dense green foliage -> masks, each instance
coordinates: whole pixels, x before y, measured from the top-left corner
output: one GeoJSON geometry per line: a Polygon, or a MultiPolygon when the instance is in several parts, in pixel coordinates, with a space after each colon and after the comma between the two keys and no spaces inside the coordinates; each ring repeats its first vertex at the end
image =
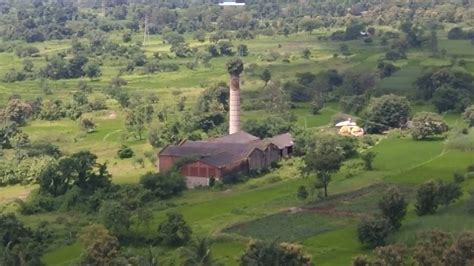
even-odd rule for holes
{"type": "Polygon", "coordinates": [[[348,265],[352,257],[361,252],[362,245],[373,246],[383,242],[394,244],[376,249],[372,257],[360,258],[361,265],[401,265],[408,263],[438,265],[470,265],[470,233],[458,238],[463,230],[472,230],[469,198],[461,195],[472,190],[472,152],[474,148],[471,107],[473,100],[472,5],[464,1],[280,1],[246,1],[246,7],[218,7],[217,1],[51,0],[43,1],[0,1],[0,212],[17,212],[16,231],[29,231],[15,247],[0,246],[1,265],[65,265],[216,265],[256,264],[271,260],[273,264],[307,264],[310,253],[316,265],[348,265]],[[184,140],[205,140],[227,133],[229,74],[240,76],[243,129],[262,138],[290,132],[295,136],[294,157],[256,175],[238,174],[238,183],[215,179],[212,187],[187,191],[178,165],[169,173],[156,173],[157,154],[166,144],[177,144],[184,140]],[[338,137],[334,124],[350,117],[370,134],[362,138],[338,137]],[[296,241],[300,246],[265,243],[245,253],[246,263],[240,260],[249,239],[296,241]],[[182,232],[192,232],[199,241],[183,241],[180,249],[166,247],[182,232]],[[185,216],[188,230],[176,229],[183,219],[159,226],[171,211],[185,216]],[[427,241],[417,233],[434,228],[453,232],[453,237],[438,234],[427,241]],[[434,177],[434,191],[416,192],[414,187],[434,177]],[[422,216],[414,215],[429,205],[438,211],[422,216]],[[133,152],[133,159],[123,160],[118,152],[124,144],[126,158],[133,152]],[[357,222],[369,218],[363,230],[357,230],[357,222]],[[400,191],[387,191],[388,184],[396,186],[400,191]],[[362,244],[357,241],[357,231],[362,235],[362,244]],[[322,198],[329,185],[331,194],[322,198]],[[407,201],[413,199],[413,206],[406,207],[407,201]],[[441,116],[423,113],[437,111],[441,116]],[[448,181],[456,173],[455,183],[448,181]]]}

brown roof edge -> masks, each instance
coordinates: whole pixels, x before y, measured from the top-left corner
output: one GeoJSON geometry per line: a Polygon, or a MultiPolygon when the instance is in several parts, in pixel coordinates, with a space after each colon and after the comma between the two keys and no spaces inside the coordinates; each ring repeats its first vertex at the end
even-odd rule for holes
{"type": "Polygon", "coordinates": [[[172,144],[168,144],[162,148],[158,153],[158,156],[162,154],[162,152],[163,152],[172,144]]]}

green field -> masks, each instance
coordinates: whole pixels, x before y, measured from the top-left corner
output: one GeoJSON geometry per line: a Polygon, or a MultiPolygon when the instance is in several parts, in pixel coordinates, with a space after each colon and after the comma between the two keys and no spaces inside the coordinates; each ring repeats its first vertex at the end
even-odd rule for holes
{"type": "MultiPolygon", "coordinates": [[[[378,142],[370,149],[376,153],[373,171],[360,170],[350,177],[344,170],[333,175],[327,200],[313,195],[303,202],[297,198],[296,191],[300,185],[312,186],[312,180],[303,177],[300,172],[301,158],[291,158],[269,173],[228,187],[224,190],[210,189],[189,190],[179,197],[149,202],[154,215],[150,227],[133,226],[127,234],[139,236],[153,235],[169,211],[180,212],[192,228],[194,236],[210,236],[214,241],[212,248],[215,257],[226,265],[239,265],[239,259],[250,239],[286,241],[302,244],[305,251],[311,255],[316,265],[349,265],[353,257],[359,254],[371,254],[357,240],[356,228],[361,219],[376,214],[377,203],[390,185],[398,186],[410,202],[408,215],[400,231],[390,236],[389,243],[403,242],[412,245],[419,231],[435,228],[457,233],[466,230],[474,230],[472,219],[465,210],[468,192],[474,189],[474,178],[468,179],[463,183],[464,198],[449,207],[441,207],[436,214],[419,218],[414,211],[414,192],[417,185],[431,179],[451,180],[455,172],[464,173],[467,166],[474,164],[474,153],[447,149],[445,139],[416,141],[404,133],[396,131],[376,136],[378,142]]],[[[107,163],[114,184],[136,184],[144,173],[156,170],[155,161],[146,159],[148,153],[156,154],[160,151],[149,144],[146,131],[141,141],[130,137],[124,124],[125,112],[114,99],[107,99],[107,110],[82,114],[96,121],[96,132],[87,134],[80,130],[78,122],[67,119],[55,121],[33,120],[21,129],[30,136],[32,142],[43,141],[57,145],[66,155],[85,150],[97,154],[99,163],[107,163]],[[119,159],[116,152],[124,143],[136,151],[133,159],[119,159]],[[144,160],[144,166],[137,164],[137,157],[144,160]]],[[[348,41],[352,54],[346,58],[333,56],[341,43],[317,38],[327,33],[322,30],[312,33],[296,33],[289,36],[258,36],[254,39],[241,41],[248,46],[250,53],[244,60],[246,65],[257,64],[259,69],[266,67],[272,72],[272,79],[284,81],[293,80],[297,73],[308,72],[315,73],[330,69],[355,72],[374,71],[386,51],[378,42],[367,44],[361,41],[348,41]],[[270,52],[280,53],[278,60],[268,62],[260,58],[270,52]],[[306,47],[312,51],[309,59],[302,58],[301,53],[306,47]]],[[[181,95],[187,96],[185,110],[194,111],[196,99],[203,90],[229,78],[224,66],[229,58],[219,57],[211,60],[210,66],[199,66],[193,70],[184,67],[192,58],[175,58],[165,59],[179,64],[179,71],[154,74],[126,73],[122,77],[129,83],[123,88],[132,95],[145,98],[155,94],[160,100],[154,106],[170,110],[171,116],[176,114],[176,102],[181,95]]],[[[84,249],[73,236],[80,227],[98,220],[93,214],[59,211],[19,217],[29,226],[36,227],[42,220],[51,222],[63,241],[52,245],[41,259],[47,265],[70,265],[78,261],[84,249]],[[67,220],[63,225],[55,222],[59,220],[67,220]]],[[[395,62],[400,69],[390,77],[375,80],[374,96],[392,93],[414,98],[414,82],[426,68],[452,65],[448,58],[430,58],[426,53],[416,50],[408,52],[408,58],[395,62]]],[[[44,95],[40,88],[40,80],[9,83],[0,82],[0,103],[6,103],[11,95],[16,94],[27,100],[40,96],[46,99],[59,98],[69,102],[76,89],[77,79],[48,81],[54,95],[44,95]]],[[[296,118],[292,126],[323,131],[332,127],[331,120],[334,115],[341,112],[338,101],[330,101],[316,114],[310,113],[310,103],[296,103],[290,111],[296,118]]],[[[448,50],[448,55],[457,55],[466,58],[467,64],[459,69],[472,73],[474,69],[474,50],[468,40],[448,41],[443,35],[438,46],[448,50]]],[[[26,199],[37,185],[0,187],[0,209],[2,213],[16,210],[15,199],[26,199]]],[[[118,73],[123,62],[103,61],[101,78],[88,83],[94,88],[91,97],[103,96],[102,91],[118,73]]],[[[70,49],[70,41],[45,41],[38,45],[41,57],[33,60],[37,69],[44,64],[43,56],[70,49]]],[[[265,86],[258,76],[244,73],[242,77],[243,101],[250,100],[265,86]]],[[[155,52],[168,52],[170,47],[160,35],[154,35],[142,46],[148,57],[155,52]]],[[[0,77],[12,68],[21,66],[21,60],[12,53],[0,53],[0,77]]],[[[453,131],[467,127],[460,114],[448,113],[443,116],[453,131]]],[[[180,250],[164,248],[160,252],[160,262],[167,266],[179,257],[180,250]]],[[[263,108],[243,112],[243,121],[268,117],[270,113],[263,108]]],[[[200,43],[185,35],[191,47],[202,49],[211,42],[200,43]]],[[[434,109],[427,103],[413,105],[414,112],[434,109]]],[[[124,246],[123,249],[145,253],[146,247],[124,246]]],[[[355,158],[346,162],[346,166],[362,160],[355,158]]],[[[141,40],[142,35],[134,34],[133,41],[141,40]]],[[[5,157],[13,155],[6,150],[5,157]]]]}

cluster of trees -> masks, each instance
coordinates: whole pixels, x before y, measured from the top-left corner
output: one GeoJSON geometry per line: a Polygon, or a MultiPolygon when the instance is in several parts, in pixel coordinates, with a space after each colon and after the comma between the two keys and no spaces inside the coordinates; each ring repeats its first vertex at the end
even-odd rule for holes
{"type": "Polygon", "coordinates": [[[42,265],[41,258],[45,249],[46,245],[50,243],[51,237],[51,232],[42,230],[42,226],[38,227],[38,229],[34,230],[25,226],[14,214],[10,213],[11,214],[0,214],[0,248],[3,252],[0,252],[0,260],[4,266],[23,265],[42,265]]]}
{"type": "Polygon", "coordinates": [[[381,216],[364,220],[359,224],[357,232],[359,241],[365,245],[371,248],[377,247],[385,244],[385,241],[388,235],[392,232],[400,229],[402,221],[406,215],[408,203],[406,201],[404,197],[396,187],[390,187],[385,193],[381,200],[379,201],[378,206],[381,216]]]}
{"type": "Polygon", "coordinates": [[[416,82],[417,97],[420,99],[429,101],[431,100],[437,111],[441,113],[448,111],[462,112],[466,107],[470,105],[474,97],[474,77],[468,73],[455,71],[445,68],[435,69],[428,71],[418,78],[416,82]]]}
{"type": "Polygon", "coordinates": [[[466,39],[470,39],[470,40],[474,39],[474,31],[472,30],[468,31],[464,31],[461,27],[454,27],[450,29],[448,33],[448,39],[453,40],[466,39]]]}
{"type": "Polygon", "coordinates": [[[434,214],[440,205],[448,206],[448,205],[453,203],[461,197],[463,193],[461,187],[460,183],[464,181],[464,177],[456,175],[454,177],[454,181],[448,182],[438,181],[436,182],[431,180],[419,186],[416,197],[416,201],[415,208],[417,215],[421,216],[425,215],[434,214]]]}
{"type": "MultiPolygon", "coordinates": [[[[408,203],[397,187],[391,187],[386,192],[378,204],[380,215],[372,218],[363,220],[358,227],[358,237],[361,243],[368,247],[373,248],[385,245],[387,237],[394,231],[398,231],[407,212],[408,203]]],[[[439,181],[428,181],[418,187],[416,194],[415,211],[418,216],[430,215],[435,213],[439,205],[447,206],[453,203],[462,196],[461,184],[464,180],[464,176],[460,174],[454,174],[454,181],[449,182],[439,181]]]]}
{"type": "Polygon", "coordinates": [[[472,251],[474,248],[474,233],[469,231],[463,232],[456,237],[446,232],[436,230],[423,232],[417,235],[417,241],[413,247],[408,247],[402,244],[395,244],[382,247],[378,247],[374,250],[374,254],[373,258],[363,255],[356,256],[353,260],[352,265],[355,266],[380,265],[392,265],[397,266],[406,265],[407,261],[413,260],[417,265],[469,265],[474,259],[474,254],[472,251]]]}

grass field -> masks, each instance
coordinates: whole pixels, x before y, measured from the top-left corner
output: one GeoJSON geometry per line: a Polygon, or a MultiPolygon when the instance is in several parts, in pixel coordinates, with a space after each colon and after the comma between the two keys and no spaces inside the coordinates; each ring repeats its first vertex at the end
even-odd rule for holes
{"type": "MultiPolygon", "coordinates": [[[[318,265],[349,265],[352,256],[367,252],[356,239],[357,222],[365,216],[373,214],[377,202],[389,184],[398,185],[410,200],[416,185],[430,179],[450,180],[454,172],[465,171],[466,166],[474,164],[474,156],[470,153],[446,149],[444,140],[416,141],[400,134],[394,133],[377,137],[382,140],[372,149],[376,154],[373,171],[360,171],[350,177],[342,171],[334,175],[329,186],[330,199],[322,200],[313,195],[306,201],[299,201],[296,196],[297,188],[302,185],[311,186],[312,180],[303,178],[298,170],[301,161],[297,158],[284,162],[280,168],[263,176],[235,185],[224,191],[201,189],[185,192],[182,196],[170,200],[150,203],[154,217],[151,227],[132,228],[130,234],[152,235],[168,211],[177,211],[183,214],[197,236],[211,236],[215,241],[212,249],[216,257],[226,265],[238,265],[238,260],[250,239],[281,240],[301,243],[318,265]]],[[[85,149],[97,154],[100,162],[107,162],[114,183],[137,183],[140,176],[149,171],[155,171],[155,165],[147,159],[143,168],[135,163],[136,158],[146,158],[146,153],[158,153],[145,139],[137,140],[128,137],[124,123],[124,114],[115,101],[107,100],[108,110],[85,114],[95,119],[97,131],[88,135],[80,131],[78,123],[67,119],[58,121],[33,121],[23,128],[32,141],[43,140],[57,145],[68,155],[85,149]],[[124,143],[135,151],[135,158],[122,160],[117,157],[117,151],[124,143]]],[[[338,52],[339,42],[320,41],[321,31],[313,34],[295,34],[288,38],[281,36],[260,36],[253,40],[241,41],[249,46],[250,55],[244,59],[245,63],[268,67],[274,79],[289,80],[297,73],[309,71],[314,73],[329,69],[363,71],[373,71],[386,51],[378,44],[368,45],[360,41],[349,42],[353,56],[333,58],[333,53],[338,52]],[[280,53],[281,57],[275,61],[269,62],[260,59],[271,51],[280,53]],[[301,51],[307,47],[313,52],[309,59],[301,58],[301,51]],[[283,62],[282,58],[289,58],[290,62],[283,62]]],[[[215,83],[228,80],[225,65],[226,57],[212,59],[210,67],[200,66],[192,71],[183,65],[193,59],[168,59],[180,63],[180,71],[149,75],[127,74],[122,77],[128,81],[126,90],[141,97],[152,94],[157,95],[160,100],[158,105],[173,109],[178,95],[187,95],[186,108],[191,109],[199,92],[215,83]]],[[[391,236],[390,242],[402,241],[412,245],[419,230],[435,228],[456,232],[474,228],[465,209],[465,197],[461,201],[430,216],[419,218],[414,213],[413,201],[410,202],[409,213],[400,232],[391,236]]],[[[401,69],[390,77],[377,81],[375,95],[393,93],[414,97],[414,81],[425,67],[450,65],[450,61],[443,58],[430,58],[418,50],[408,53],[408,59],[395,62],[401,69]]],[[[5,103],[10,95],[18,94],[29,100],[36,97],[70,99],[78,80],[49,81],[53,96],[44,95],[39,88],[39,81],[27,81],[12,83],[0,83],[0,103],[5,103]]],[[[291,110],[297,119],[295,124],[304,128],[319,128],[329,125],[333,115],[339,112],[339,104],[331,101],[316,116],[310,113],[309,104],[298,104],[291,110]]],[[[83,249],[76,241],[49,249],[42,259],[48,265],[69,265],[78,259],[83,249]]],[[[472,49],[468,41],[448,41],[442,37],[439,46],[448,50],[448,54],[455,54],[465,57],[468,63],[461,69],[473,72],[474,68],[472,49]]],[[[0,211],[16,210],[13,204],[6,204],[17,198],[26,198],[35,187],[12,186],[0,188],[0,211]]],[[[88,222],[80,213],[63,213],[62,212],[20,217],[29,225],[35,226],[42,221],[54,222],[65,215],[78,224],[88,222]]],[[[110,60],[104,62],[103,75],[99,80],[90,82],[93,88],[93,96],[101,95],[101,91],[117,73],[121,64],[110,60]]],[[[13,67],[21,67],[21,60],[11,53],[0,53],[0,76],[13,67]]],[[[242,88],[245,95],[263,89],[263,83],[258,77],[244,74],[242,88]]],[[[163,43],[161,36],[154,36],[144,46],[147,56],[156,52],[169,52],[169,45],[163,43]]],[[[42,57],[71,47],[66,40],[39,44],[42,57]]],[[[452,129],[466,126],[458,114],[446,114],[445,118],[452,129]]],[[[164,249],[160,257],[165,265],[179,255],[179,251],[164,249]]],[[[265,117],[265,110],[243,111],[243,120],[265,117]]],[[[474,189],[474,180],[470,179],[463,183],[464,192],[474,189]]],[[[413,111],[432,110],[428,105],[415,105],[413,111]]],[[[41,57],[34,60],[35,68],[41,67],[45,60],[41,57]]],[[[201,48],[209,43],[191,42],[191,46],[201,48]]]]}

